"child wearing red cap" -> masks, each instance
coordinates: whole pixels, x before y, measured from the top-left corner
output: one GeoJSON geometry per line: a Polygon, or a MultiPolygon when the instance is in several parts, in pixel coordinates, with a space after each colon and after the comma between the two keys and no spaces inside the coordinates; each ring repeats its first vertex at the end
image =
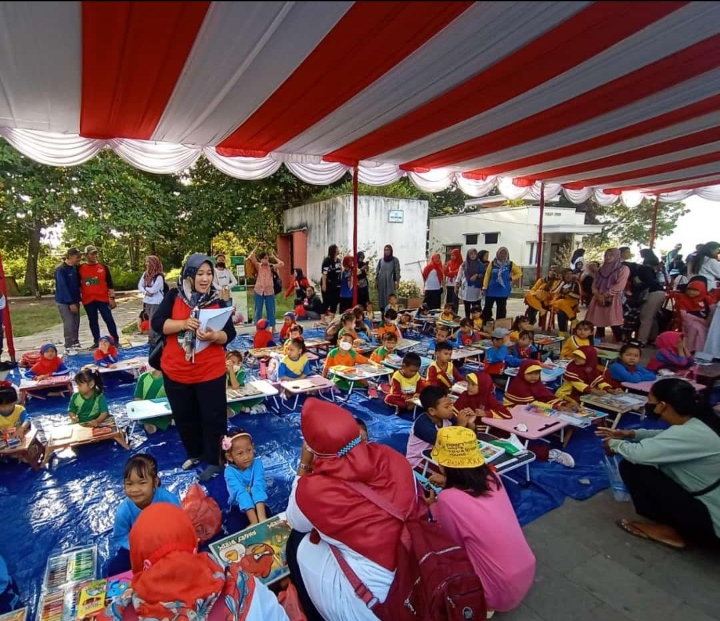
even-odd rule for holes
{"type": "Polygon", "coordinates": [[[110,368],[114,368],[119,359],[119,354],[112,337],[105,335],[100,338],[98,342],[98,348],[95,352],[94,356],[95,364],[101,367],[110,368]]]}
{"type": "Polygon", "coordinates": [[[256,322],[256,332],[253,341],[253,347],[257,349],[261,348],[272,347],[276,345],[273,339],[273,334],[271,329],[268,329],[268,323],[266,319],[262,318],[256,322]]]}

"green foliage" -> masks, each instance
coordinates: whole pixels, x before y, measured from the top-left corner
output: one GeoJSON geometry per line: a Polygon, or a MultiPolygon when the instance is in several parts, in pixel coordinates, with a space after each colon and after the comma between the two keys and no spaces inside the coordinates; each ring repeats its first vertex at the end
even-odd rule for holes
{"type": "MultiPolygon", "coordinates": [[[[649,245],[650,238],[652,217],[655,203],[654,199],[644,198],[638,206],[630,208],[626,206],[620,201],[609,207],[596,209],[597,220],[603,224],[603,231],[600,235],[599,242],[608,245],[611,240],[623,245],[634,243],[644,246],[649,245]]],[[[676,227],[678,218],[689,212],[684,203],[660,203],[658,207],[656,234],[656,239],[671,235],[676,227]]]]}
{"type": "Polygon", "coordinates": [[[114,286],[116,291],[131,291],[136,290],[140,279],[145,270],[141,270],[139,271],[113,271],[112,273],[114,286]]]}

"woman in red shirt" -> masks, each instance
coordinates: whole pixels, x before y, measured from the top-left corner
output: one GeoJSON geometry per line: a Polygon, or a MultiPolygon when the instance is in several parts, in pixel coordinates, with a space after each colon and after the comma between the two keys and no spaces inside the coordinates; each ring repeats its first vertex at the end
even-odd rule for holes
{"type": "Polygon", "coordinates": [[[221,472],[220,461],[221,440],[227,431],[226,374],[224,346],[235,338],[236,333],[230,316],[222,330],[199,330],[198,310],[220,308],[225,306],[213,284],[213,266],[210,258],[201,254],[192,254],[183,267],[177,289],[171,290],[163,299],[151,322],[154,331],[167,336],[160,363],[165,389],[175,422],[188,458],[181,467],[188,471],[202,460],[207,466],[198,478],[204,483],[221,472]],[[195,351],[196,339],[210,344],[199,352],[195,351]]]}

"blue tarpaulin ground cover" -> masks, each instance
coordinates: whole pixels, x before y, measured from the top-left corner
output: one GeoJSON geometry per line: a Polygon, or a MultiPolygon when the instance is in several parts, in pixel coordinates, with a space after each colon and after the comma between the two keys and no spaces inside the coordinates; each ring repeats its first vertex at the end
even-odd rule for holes
{"type": "MultiPolygon", "coordinates": [[[[131,439],[131,450],[127,451],[114,442],[101,442],[56,454],[47,469],[36,472],[14,461],[0,462],[0,513],[2,520],[0,551],[19,584],[24,601],[35,611],[47,557],[73,546],[97,543],[102,563],[111,557],[110,540],[116,507],[124,498],[122,474],[125,461],[134,452],[150,452],[158,459],[162,485],[182,496],[196,479],[196,472],[184,472],[179,467],[186,458],[175,427],[147,436],[139,425],[131,439]]],[[[567,495],[581,501],[609,486],[601,465],[603,455],[600,443],[591,430],[577,430],[567,448],[577,462],[574,470],[552,463],[534,462],[531,467],[532,483],[526,488],[507,481],[507,489],[521,523],[526,524],[562,504],[567,495]]],[[[284,511],[301,448],[299,412],[285,412],[235,416],[230,422],[231,427],[242,427],[253,435],[257,456],[263,460],[268,481],[269,507],[274,512],[284,511]]],[[[410,416],[398,417],[379,399],[369,399],[363,394],[353,395],[345,407],[366,422],[371,440],[387,444],[404,453],[412,422],[410,416]]],[[[44,427],[66,420],[67,398],[50,398],[45,401],[31,398],[26,408],[34,423],[44,427]]],[[[134,385],[108,381],[105,392],[112,413],[122,422],[126,403],[132,399],[134,385]]],[[[229,515],[224,478],[218,477],[204,487],[217,500],[225,515],[224,529],[233,533],[242,526],[240,516],[229,515]]],[[[68,357],[66,361],[73,372],[92,362],[91,354],[68,357]]],[[[121,350],[121,359],[148,354],[146,346],[121,350]]],[[[251,344],[245,335],[234,342],[232,347],[245,349],[251,344]]],[[[7,378],[17,384],[21,375],[15,371],[7,378]]],[[[306,337],[316,336],[312,331],[306,331],[306,337]]]]}

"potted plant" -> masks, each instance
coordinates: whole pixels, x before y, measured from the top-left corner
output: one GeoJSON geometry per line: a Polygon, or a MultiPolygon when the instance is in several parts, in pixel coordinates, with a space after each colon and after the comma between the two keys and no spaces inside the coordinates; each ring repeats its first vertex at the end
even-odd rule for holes
{"type": "Polygon", "coordinates": [[[422,299],[420,287],[413,281],[400,281],[397,292],[399,305],[400,305],[407,309],[412,309],[419,308],[422,303],[422,299]]]}

